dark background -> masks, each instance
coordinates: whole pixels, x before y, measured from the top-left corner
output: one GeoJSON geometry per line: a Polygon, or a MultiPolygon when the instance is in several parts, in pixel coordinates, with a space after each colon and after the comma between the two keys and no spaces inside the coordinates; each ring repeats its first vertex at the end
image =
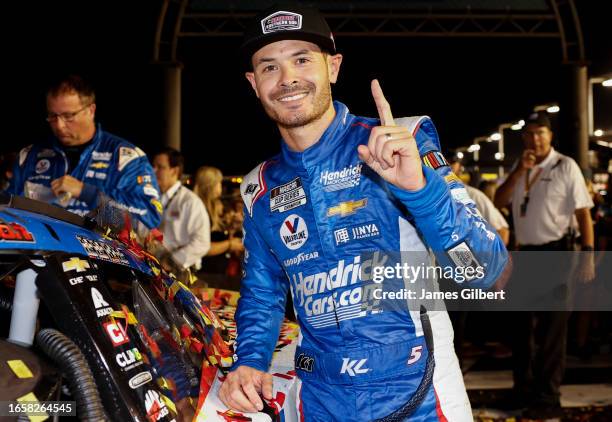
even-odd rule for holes
{"type": "MultiPolygon", "coordinates": [[[[98,96],[97,116],[105,129],[129,140],[150,152],[161,144],[162,131],[161,114],[163,98],[161,68],[152,63],[155,27],[161,0],[126,1],[111,0],[92,2],[60,1],[10,5],[5,11],[10,28],[4,38],[4,99],[2,152],[16,150],[47,135],[44,94],[50,76],[70,71],[84,74],[94,82],[98,96]]],[[[344,59],[339,81],[334,88],[334,98],[345,102],[354,114],[376,115],[369,87],[371,78],[378,77],[396,116],[427,114],[437,123],[444,149],[468,145],[475,136],[487,135],[496,130],[498,124],[523,118],[538,104],[559,101],[565,88],[559,40],[447,38],[351,38],[338,36],[335,41],[344,59]]],[[[193,38],[180,40],[178,55],[183,64],[183,101],[182,146],[187,158],[187,172],[203,164],[218,166],[226,174],[242,174],[278,151],[279,137],[274,126],[268,121],[245,79],[237,57],[240,38],[193,38]]],[[[577,0],[591,76],[612,72],[612,37],[610,33],[610,15],[600,8],[608,2],[577,0]]],[[[596,93],[596,127],[612,130],[612,90],[596,93]]]]}

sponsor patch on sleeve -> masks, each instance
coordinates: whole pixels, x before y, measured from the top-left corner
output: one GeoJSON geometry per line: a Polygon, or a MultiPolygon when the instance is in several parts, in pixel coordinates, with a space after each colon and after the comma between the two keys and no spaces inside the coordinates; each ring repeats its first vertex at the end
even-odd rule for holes
{"type": "Polygon", "coordinates": [[[32,148],[33,144],[21,149],[21,150],[19,154],[19,166],[22,167],[27,157],[27,156],[32,148]]]}
{"type": "Polygon", "coordinates": [[[139,157],[144,156],[144,152],[140,148],[120,147],[119,151],[118,170],[121,171],[131,162],[139,157]]]}
{"type": "Polygon", "coordinates": [[[152,184],[145,184],[143,188],[145,195],[153,197],[157,199],[159,198],[159,194],[157,190],[152,184]]]}
{"type": "Polygon", "coordinates": [[[453,182],[462,183],[461,179],[453,173],[452,172],[449,174],[444,176],[445,181],[449,184],[453,182]]]}
{"type": "Polygon", "coordinates": [[[154,198],[150,202],[155,208],[156,210],[160,215],[163,214],[163,207],[160,201],[159,200],[154,198]]]}
{"type": "Polygon", "coordinates": [[[472,267],[475,271],[480,265],[473,253],[471,249],[465,241],[458,244],[452,248],[446,251],[449,257],[456,267],[461,268],[467,268],[472,267]]]}
{"type": "Polygon", "coordinates": [[[451,195],[455,200],[464,204],[474,204],[474,202],[469,195],[466,189],[464,188],[454,188],[456,189],[451,189],[451,195]]]}
{"type": "Polygon", "coordinates": [[[240,187],[242,198],[251,218],[253,214],[253,208],[257,200],[265,194],[267,190],[264,177],[264,172],[268,162],[262,162],[258,166],[245,176],[240,187]]]}
{"type": "Polygon", "coordinates": [[[425,165],[435,170],[436,169],[445,166],[450,166],[446,160],[441,152],[437,151],[431,151],[422,156],[422,160],[425,165]]]}

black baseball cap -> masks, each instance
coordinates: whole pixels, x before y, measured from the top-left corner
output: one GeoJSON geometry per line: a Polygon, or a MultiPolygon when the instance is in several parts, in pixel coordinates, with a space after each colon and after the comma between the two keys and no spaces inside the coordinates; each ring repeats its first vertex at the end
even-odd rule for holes
{"type": "Polygon", "coordinates": [[[552,125],[547,113],[543,112],[535,112],[531,114],[525,120],[525,126],[530,124],[534,124],[538,126],[545,126],[552,131],[552,125]]]}
{"type": "Polygon", "coordinates": [[[317,9],[291,4],[278,4],[257,14],[252,23],[245,29],[243,42],[241,48],[241,54],[246,63],[250,66],[252,55],[267,44],[283,40],[301,40],[311,42],[318,45],[322,49],[332,54],[336,54],[335,42],[330,27],[317,9]]]}

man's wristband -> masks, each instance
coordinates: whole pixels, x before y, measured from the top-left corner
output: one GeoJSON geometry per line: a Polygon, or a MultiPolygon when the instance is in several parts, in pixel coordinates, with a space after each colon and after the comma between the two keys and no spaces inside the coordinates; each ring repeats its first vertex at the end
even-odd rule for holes
{"type": "Polygon", "coordinates": [[[585,245],[581,246],[581,251],[587,251],[591,252],[594,251],[594,247],[592,246],[583,246],[585,245]]]}

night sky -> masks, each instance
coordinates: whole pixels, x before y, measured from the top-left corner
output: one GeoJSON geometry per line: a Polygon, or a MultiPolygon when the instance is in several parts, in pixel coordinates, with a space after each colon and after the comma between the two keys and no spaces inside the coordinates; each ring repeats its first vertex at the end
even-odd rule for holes
{"type": "MultiPolygon", "coordinates": [[[[48,135],[45,117],[44,89],[50,76],[70,71],[82,73],[94,82],[98,96],[98,119],[106,129],[135,143],[146,151],[152,151],[161,144],[161,115],[162,93],[160,68],[151,63],[155,26],[161,0],[122,1],[111,0],[95,2],[65,1],[11,5],[7,17],[17,23],[10,35],[5,35],[4,70],[5,76],[4,138],[1,144],[2,151],[15,150],[48,135]]],[[[473,137],[490,134],[498,124],[524,118],[536,104],[558,101],[565,90],[559,40],[439,38],[350,38],[337,36],[337,48],[345,56],[339,81],[334,88],[334,98],[347,104],[352,113],[373,116],[376,112],[369,88],[371,78],[379,79],[396,116],[427,114],[435,120],[444,149],[470,144],[473,137]]],[[[218,166],[227,174],[242,174],[279,150],[278,132],[264,114],[244,77],[237,58],[238,38],[192,38],[180,40],[178,55],[183,64],[183,114],[182,139],[188,172],[203,164],[218,166]]],[[[596,9],[598,2],[577,0],[592,75],[612,72],[612,38],[609,34],[609,15],[596,9]]],[[[597,95],[597,127],[612,129],[612,91],[597,95]]]]}

